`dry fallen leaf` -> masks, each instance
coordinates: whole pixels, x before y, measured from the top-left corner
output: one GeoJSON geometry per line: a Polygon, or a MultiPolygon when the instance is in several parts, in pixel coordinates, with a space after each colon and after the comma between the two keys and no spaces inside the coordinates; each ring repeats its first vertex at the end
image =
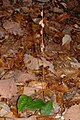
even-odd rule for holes
{"type": "Polygon", "coordinates": [[[53,64],[45,59],[46,58],[41,57],[41,59],[33,57],[33,56],[26,54],[25,53],[24,60],[25,66],[29,68],[30,69],[34,70],[38,70],[40,66],[44,65],[42,66],[47,67],[48,65],[49,68],[49,72],[50,70],[53,74],[54,70],[54,68],[53,64]]]}
{"type": "Polygon", "coordinates": [[[45,82],[34,81],[30,81],[32,82],[29,82],[28,86],[30,86],[37,89],[45,89],[47,87],[47,83],[45,82]]]}
{"type": "Polygon", "coordinates": [[[28,118],[5,118],[5,120],[37,120],[36,117],[37,116],[32,116],[28,118]]]}
{"type": "Polygon", "coordinates": [[[17,82],[25,82],[31,80],[36,80],[37,78],[34,73],[30,72],[29,73],[18,71],[20,70],[16,70],[14,74],[16,81],[17,82]]]}
{"type": "Polygon", "coordinates": [[[67,85],[63,83],[64,84],[59,85],[55,84],[50,85],[50,89],[53,90],[54,90],[65,93],[66,91],[67,93],[68,89],[67,85]]]}
{"type": "Polygon", "coordinates": [[[24,19],[24,15],[20,13],[16,13],[18,14],[14,14],[14,18],[16,22],[20,23],[22,19],[23,21],[24,19]]]}
{"type": "Polygon", "coordinates": [[[21,36],[25,33],[24,32],[21,28],[19,23],[11,21],[7,20],[9,21],[5,21],[3,24],[3,28],[4,26],[5,30],[12,34],[21,36]]]}
{"type": "Polygon", "coordinates": [[[62,14],[57,17],[57,20],[60,22],[62,22],[69,18],[69,16],[66,12],[62,14]]]}
{"type": "Polygon", "coordinates": [[[10,109],[8,105],[3,102],[0,102],[0,117],[2,117],[9,113],[10,111],[10,109]]]}
{"type": "Polygon", "coordinates": [[[48,116],[37,116],[37,120],[55,120],[54,117],[48,116]]]}
{"type": "Polygon", "coordinates": [[[22,118],[24,117],[20,118],[16,118],[8,117],[1,119],[0,120],[37,120],[35,115],[32,116],[28,118],[22,118]]]}
{"type": "Polygon", "coordinates": [[[62,39],[62,45],[69,44],[72,40],[70,35],[66,34],[65,35],[62,39]]]}
{"type": "Polygon", "coordinates": [[[23,95],[24,94],[31,96],[31,95],[35,94],[35,90],[37,93],[39,90],[46,89],[47,85],[47,83],[45,82],[34,81],[30,81],[32,82],[29,82],[28,87],[24,87],[23,95]]]}
{"type": "Polygon", "coordinates": [[[57,8],[59,7],[54,7],[53,10],[55,13],[63,13],[64,12],[63,9],[57,8]]]}
{"type": "Polygon", "coordinates": [[[11,98],[14,94],[15,96],[17,92],[17,88],[16,84],[12,78],[10,79],[6,79],[0,80],[0,93],[1,97],[7,98],[11,98]]]}
{"type": "Polygon", "coordinates": [[[80,120],[80,103],[79,105],[75,105],[69,108],[64,115],[64,119],[67,120],[80,120]]]}
{"type": "Polygon", "coordinates": [[[36,90],[36,92],[40,89],[36,89],[31,87],[24,87],[23,95],[24,94],[25,94],[29,96],[33,95],[33,93],[34,95],[36,90]]]}
{"type": "Polygon", "coordinates": [[[4,29],[0,27],[0,39],[2,39],[4,37],[5,33],[4,29]]]}

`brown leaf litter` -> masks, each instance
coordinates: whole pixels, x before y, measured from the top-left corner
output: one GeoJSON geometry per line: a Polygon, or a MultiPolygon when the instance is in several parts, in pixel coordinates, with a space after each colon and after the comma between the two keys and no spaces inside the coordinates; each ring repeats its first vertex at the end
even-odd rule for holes
{"type": "Polygon", "coordinates": [[[67,1],[61,0],[22,0],[0,0],[0,116],[0,120],[56,120],[80,120],[80,104],[79,106],[80,100],[80,19],[80,9],[79,4],[80,6],[80,0],[65,0],[67,1]],[[41,98],[46,100],[44,101],[53,100],[53,109],[50,116],[40,115],[38,111],[25,110],[21,113],[17,113],[17,106],[16,106],[18,98],[21,94],[25,94],[30,96],[34,99],[35,98],[41,98]],[[44,47],[43,54],[41,51],[41,47],[42,43],[44,47]],[[41,33],[43,23],[44,25],[43,33],[41,33]],[[43,19],[42,16],[42,11],[43,13],[43,19]],[[43,22],[40,24],[38,23],[43,22]]]}

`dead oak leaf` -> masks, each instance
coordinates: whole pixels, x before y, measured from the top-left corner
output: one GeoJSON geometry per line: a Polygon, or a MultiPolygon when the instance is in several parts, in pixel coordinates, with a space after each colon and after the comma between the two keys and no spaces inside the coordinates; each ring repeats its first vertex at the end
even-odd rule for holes
{"type": "Polygon", "coordinates": [[[59,85],[55,84],[53,84],[49,87],[51,90],[55,90],[59,92],[63,92],[64,93],[68,91],[68,89],[67,85],[63,83],[64,84],[59,85]]]}
{"type": "Polygon", "coordinates": [[[2,117],[10,112],[10,109],[8,105],[3,102],[0,102],[0,117],[2,117]]]}
{"type": "Polygon", "coordinates": [[[53,64],[45,59],[46,58],[41,57],[41,59],[33,57],[33,56],[26,54],[24,56],[24,62],[25,66],[29,69],[36,70],[38,70],[40,66],[48,67],[47,66],[50,68],[48,70],[53,73],[54,73],[54,68],[53,64]]]}
{"type": "Polygon", "coordinates": [[[13,79],[8,79],[4,80],[0,80],[0,93],[1,97],[7,98],[11,98],[14,94],[15,96],[17,92],[17,88],[16,84],[13,79]]]}
{"type": "Polygon", "coordinates": [[[20,70],[16,70],[14,73],[14,75],[17,83],[18,82],[25,82],[31,80],[36,80],[37,79],[34,73],[30,72],[29,73],[18,71],[20,70]]]}
{"type": "Polygon", "coordinates": [[[64,119],[67,120],[80,120],[80,103],[79,105],[75,105],[69,108],[66,112],[64,116],[64,119]]]}
{"type": "Polygon", "coordinates": [[[31,95],[35,94],[35,90],[37,93],[39,90],[46,89],[47,85],[47,83],[45,82],[34,81],[30,81],[32,82],[29,82],[28,87],[24,87],[23,95],[24,94],[31,96],[31,95]]]}
{"type": "Polygon", "coordinates": [[[24,30],[22,30],[19,23],[12,21],[6,20],[3,24],[3,28],[4,26],[5,30],[12,34],[16,35],[23,36],[24,32],[24,30]]]}

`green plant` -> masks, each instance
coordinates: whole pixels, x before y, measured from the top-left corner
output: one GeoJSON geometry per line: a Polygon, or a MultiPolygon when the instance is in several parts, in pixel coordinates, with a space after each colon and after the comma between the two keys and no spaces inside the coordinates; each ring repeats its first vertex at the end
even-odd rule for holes
{"type": "Polygon", "coordinates": [[[45,115],[49,115],[51,112],[53,108],[53,104],[51,100],[45,103],[42,99],[37,98],[33,100],[31,97],[32,96],[22,95],[18,98],[18,100],[17,104],[18,112],[21,112],[26,109],[35,110],[39,110],[41,114],[45,115]]]}

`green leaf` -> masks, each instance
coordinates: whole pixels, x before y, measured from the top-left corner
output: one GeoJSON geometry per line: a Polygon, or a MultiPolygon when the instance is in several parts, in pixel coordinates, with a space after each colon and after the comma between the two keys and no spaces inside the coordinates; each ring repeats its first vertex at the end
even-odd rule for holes
{"type": "Polygon", "coordinates": [[[18,111],[18,112],[22,112],[23,110],[28,108],[28,107],[32,102],[32,98],[29,96],[25,95],[21,95],[18,100],[18,105],[17,103],[18,111]]]}
{"type": "Polygon", "coordinates": [[[45,102],[41,99],[37,98],[33,100],[32,99],[30,96],[25,95],[21,95],[18,100],[17,106],[18,110],[18,112],[21,112],[26,109],[36,110],[40,110],[41,114],[45,115],[49,115],[50,114],[52,109],[53,109],[53,105],[51,100],[46,103],[43,103],[45,102]]]}
{"type": "Polygon", "coordinates": [[[46,115],[50,115],[51,112],[53,108],[53,104],[51,100],[49,101],[45,104],[46,105],[42,107],[40,111],[41,114],[46,115]]]}
{"type": "Polygon", "coordinates": [[[30,105],[27,107],[32,110],[37,110],[42,108],[45,104],[42,99],[37,98],[35,99],[34,99],[30,105]]]}

